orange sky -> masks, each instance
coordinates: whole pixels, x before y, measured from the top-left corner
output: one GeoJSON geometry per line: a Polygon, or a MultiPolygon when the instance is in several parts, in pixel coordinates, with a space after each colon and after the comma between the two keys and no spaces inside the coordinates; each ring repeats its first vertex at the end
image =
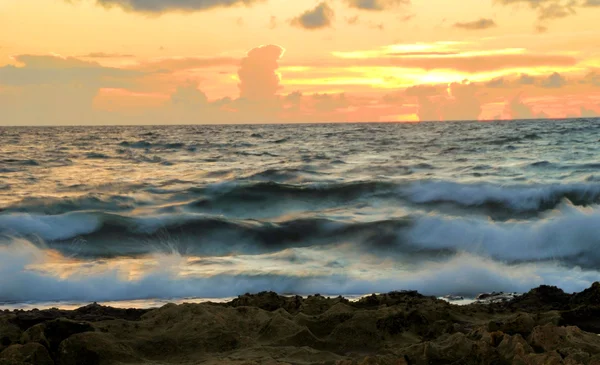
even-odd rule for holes
{"type": "Polygon", "coordinates": [[[4,111],[0,125],[65,124],[138,124],[387,121],[450,120],[529,118],[595,117],[600,115],[600,32],[596,23],[600,16],[600,0],[463,0],[459,3],[443,0],[79,0],[0,0],[0,110],[4,111]]]}

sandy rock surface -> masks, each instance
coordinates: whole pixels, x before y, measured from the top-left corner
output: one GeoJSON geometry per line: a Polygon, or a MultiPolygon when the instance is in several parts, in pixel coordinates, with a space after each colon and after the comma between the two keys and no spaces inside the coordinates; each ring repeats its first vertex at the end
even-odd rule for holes
{"type": "Polygon", "coordinates": [[[0,365],[206,364],[252,365],[257,364],[403,365],[408,364],[573,364],[600,365],[600,284],[596,283],[582,293],[568,294],[554,287],[542,286],[514,299],[496,303],[459,306],[411,291],[368,296],[356,302],[351,302],[341,297],[331,298],[315,295],[307,298],[282,296],[268,292],[241,296],[228,303],[169,304],[157,309],[118,309],[92,304],[73,311],[54,310],[10,311],[0,312],[0,365]]]}

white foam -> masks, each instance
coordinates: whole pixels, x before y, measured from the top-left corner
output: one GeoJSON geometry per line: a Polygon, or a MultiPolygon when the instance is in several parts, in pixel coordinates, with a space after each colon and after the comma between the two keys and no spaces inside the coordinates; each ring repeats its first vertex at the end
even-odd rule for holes
{"type": "Polygon", "coordinates": [[[454,218],[446,216],[430,215],[417,219],[411,230],[407,233],[405,241],[410,246],[426,249],[449,249],[480,254],[504,261],[549,260],[577,259],[584,264],[600,264],[600,209],[575,207],[569,204],[563,204],[541,220],[516,222],[497,222],[482,218],[454,218]]]}
{"type": "Polygon", "coordinates": [[[470,296],[489,291],[523,292],[542,284],[556,285],[570,292],[584,289],[600,278],[599,271],[563,267],[554,263],[508,265],[471,254],[460,254],[446,261],[426,262],[410,268],[387,260],[332,248],[320,251],[310,248],[294,250],[304,259],[291,262],[282,254],[228,257],[222,260],[233,260],[233,265],[208,265],[199,272],[195,272],[187,259],[174,255],[156,255],[151,264],[146,260],[127,264],[107,266],[107,262],[77,262],[56,258],[56,253],[38,248],[23,240],[15,240],[11,244],[0,248],[0,302],[61,301],[107,301],[155,298],[225,298],[249,292],[269,290],[281,293],[347,295],[356,295],[406,289],[417,290],[424,294],[440,296],[447,294],[470,296]],[[336,256],[344,264],[339,267],[326,267],[325,262],[336,256]],[[50,267],[49,271],[43,268],[44,263],[50,267]],[[130,275],[135,271],[139,271],[138,275],[130,275]]]}
{"type": "Polygon", "coordinates": [[[600,184],[579,184],[521,185],[507,186],[488,184],[465,184],[443,181],[431,181],[429,182],[419,182],[411,184],[406,193],[406,198],[415,203],[451,202],[464,206],[479,206],[492,203],[501,204],[514,211],[535,211],[541,209],[546,203],[556,204],[567,194],[573,194],[583,199],[587,198],[591,204],[600,197],[600,184]]]}
{"type": "Polygon", "coordinates": [[[59,215],[48,215],[14,214],[0,216],[0,232],[11,235],[35,235],[46,241],[69,239],[80,235],[92,233],[101,227],[102,223],[101,219],[96,215],[76,212],[59,215]]]}

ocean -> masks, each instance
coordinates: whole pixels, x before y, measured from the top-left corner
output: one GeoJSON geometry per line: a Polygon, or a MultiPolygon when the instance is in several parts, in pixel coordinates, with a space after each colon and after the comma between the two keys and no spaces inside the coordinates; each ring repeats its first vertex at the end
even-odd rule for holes
{"type": "Polygon", "coordinates": [[[600,278],[600,120],[594,119],[552,121],[459,122],[372,124],[238,125],[79,127],[0,127],[0,308],[27,306],[64,306],[90,302],[131,303],[141,306],[171,301],[221,299],[262,291],[304,295],[311,294],[356,296],[398,290],[417,290],[423,294],[441,296],[449,294],[470,297],[489,291],[523,292],[542,284],[555,285],[569,292],[584,290],[600,278]]]}

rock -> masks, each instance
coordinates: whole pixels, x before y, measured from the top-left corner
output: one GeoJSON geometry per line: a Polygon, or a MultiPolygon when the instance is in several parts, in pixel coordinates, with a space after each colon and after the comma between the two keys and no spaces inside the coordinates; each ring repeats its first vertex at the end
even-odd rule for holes
{"type": "Polygon", "coordinates": [[[508,305],[513,308],[525,311],[541,311],[566,309],[572,296],[565,293],[560,289],[554,286],[549,286],[543,285],[531,290],[523,295],[515,297],[508,305]]]}
{"type": "Polygon", "coordinates": [[[596,306],[600,305],[600,282],[594,282],[591,287],[579,293],[574,294],[570,301],[570,304],[575,306],[582,305],[592,306],[596,306]]]}
{"type": "Polygon", "coordinates": [[[527,355],[534,352],[533,348],[532,348],[520,334],[513,335],[515,336],[505,335],[503,336],[502,340],[497,347],[497,350],[501,357],[506,360],[512,362],[515,357],[522,359],[527,355]]]}
{"type": "Polygon", "coordinates": [[[579,349],[590,354],[600,354],[600,336],[582,331],[577,327],[572,326],[566,327],[560,327],[549,325],[535,327],[528,340],[532,347],[538,352],[543,351],[550,352],[556,350],[560,351],[564,349],[572,348],[579,349]]]}
{"type": "MultiPolygon", "coordinates": [[[[73,320],[61,319],[56,319],[42,324],[44,337],[48,343],[51,352],[56,352],[61,342],[66,339],[75,334],[86,332],[94,331],[94,328],[89,323],[72,321],[73,320]]],[[[43,341],[43,338],[39,338],[43,341]]]]}
{"type": "Polygon", "coordinates": [[[14,318],[13,316],[9,316],[5,318],[0,318],[0,352],[11,345],[19,342],[22,333],[21,329],[17,326],[10,322],[14,318]]]}
{"type": "Polygon", "coordinates": [[[139,358],[130,347],[119,342],[113,335],[104,333],[94,332],[85,332],[72,335],[60,344],[58,352],[59,365],[97,365],[112,364],[118,362],[130,362],[139,361],[139,358]]]}
{"type": "Polygon", "coordinates": [[[509,317],[505,319],[494,321],[490,321],[488,324],[488,331],[492,332],[495,331],[501,331],[510,335],[520,334],[526,337],[530,334],[534,327],[535,327],[536,323],[532,315],[525,313],[519,313],[509,317]]]}
{"type": "Polygon", "coordinates": [[[44,334],[45,329],[45,325],[42,323],[35,325],[25,331],[22,335],[20,341],[23,344],[34,343],[38,343],[44,346],[50,350],[50,343],[46,337],[45,332],[44,334]]]}
{"type": "Polygon", "coordinates": [[[47,349],[42,345],[35,343],[29,343],[31,344],[22,345],[18,344],[12,345],[0,353],[0,364],[5,365],[15,365],[19,364],[28,365],[54,365],[54,362],[50,356],[47,349]]]}
{"type": "Polygon", "coordinates": [[[268,292],[241,296],[229,303],[171,304],[141,313],[134,311],[117,311],[95,304],[73,311],[60,310],[0,312],[0,333],[4,334],[7,349],[0,354],[0,365],[29,365],[30,354],[38,354],[42,365],[50,357],[56,365],[89,364],[161,364],[170,365],[193,364],[301,364],[306,365],[419,364],[535,364],[569,364],[600,365],[600,336],[581,329],[595,330],[600,314],[596,300],[598,284],[594,284],[591,288],[578,294],[569,295],[554,287],[540,287],[507,302],[458,306],[411,291],[372,295],[355,302],[316,295],[307,298],[282,296],[268,292]],[[88,322],[68,318],[90,318],[88,322]]]}

